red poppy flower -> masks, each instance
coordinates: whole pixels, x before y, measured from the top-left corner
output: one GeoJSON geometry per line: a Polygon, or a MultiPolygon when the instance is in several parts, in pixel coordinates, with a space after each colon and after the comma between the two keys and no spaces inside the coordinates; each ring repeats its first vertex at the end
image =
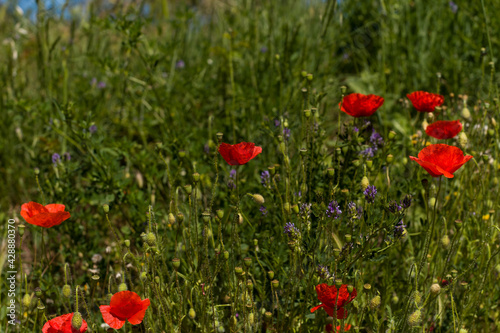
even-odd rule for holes
{"type": "MultiPolygon", "coordinates": [[[[332,332],[333,333],[333,326],[332,324],[328,324],[327,326],[326,324],[326,332],[328,333],[332,332]]],[[[350,324],[346,324],[344,327],[344,332],[349,331],[351,329],[351,325],[350,324]]],[[[337,326],[336,327],[335,333],[339,333],[341,330],[340,331],[341,325],[337,326]]]]}
{"type": "Polygon", "coordinates": [[[245,164],[262,152],[262,148],[259,146],[255,146],[255,144],[250,142],[243,142],[233,145],[222,143],[219,147],[219,152],[229,165],[241,165],[245,164]]]}
{"type": "Polygon", "coordinates": [[[69,212],[65,211],[65,205],[59,204],[51,204],[44,206],[38,203],[34,202],[30,202],[22,205],[21,210],[21,215],[28,223],[46,228],[50,228],[60,224],[71,216],[69,212]]]}
{"type": "Polygon", "coordinates": [[[71,324],[73,316],[73,312],[68,314],[62,315],[51,320],[50,320],[43,326],[42,331],[44,333],[82,333],[87,331],[87,323],[82,319],[82,325],[79,330],[74,329],[71,324]]]}
{"type": "Polygon", "coordinates": [[[436,106],[441,106],[444,102],[444,96],[438,94],[430,93],[423,91],[417,91],[410,94],[407,94],[408,100],[409,98],[413,105],[419,112],[433,112],[436,106]]]}
{"type": "Polygon", "coordinates": [[[384,98],[373,94],[365,95],[357,93],[353,93],[348,95],[343,98],[341,105],[341,110],[346,113],[354,117],[367,117],[373,115],[377,110],[384,102],[384,98]]]}
{"type": "Polygon", "coordinates": [[[141,323],[145,315],[146,310],[150,304],[150,300],[148,299],[141,300],[140,296],[133,292],[129,291],[123,291],[115,294],[111,297],[110,306],[105,305],[99,306],[104,320],[111,328],[120,329],[124,324],[127,319],[133,326],[141,323]]]}
{"type": "Polygon", "coordinates": [[[426,130],[425,130],[428,135],[435,138],[440,139],[447,139],[455,137],[462,129],[462,125],[458,119],[454,121],[437,121],[427,126],[426,130]]]}
{"type": "Polygon", "coordinates": [[[448,178],[454,178],[453,173],[457,170],[473,157],[469,155],[464,156],[463,152],[460,148],[443,144],[433,144],[422,149],[419,153],[417,158],[410,156],[410,159],[418,163],[433,177],[437,177],[443,175],[448,178]]]}
{"type": "Polygon", "coordinates": [[[337,319],[343,319],[347,317],[347,311],[343,307],[350,302],[357,296],[357,292],[355,288],[353,289],[352,293],[348,293],[347,285],[342,285],[339,290],[338,297],[337,296],[337,289],[334,285],[330,286],[324,283],[316,286],[316,290],[319,301],[323,303],[311,309],[311,313],[314,312],[320,308],[324,308],[329,316],[333,316],[335,308],[335,302],[337,301],[336,305],[337,311],[337,319]]]}

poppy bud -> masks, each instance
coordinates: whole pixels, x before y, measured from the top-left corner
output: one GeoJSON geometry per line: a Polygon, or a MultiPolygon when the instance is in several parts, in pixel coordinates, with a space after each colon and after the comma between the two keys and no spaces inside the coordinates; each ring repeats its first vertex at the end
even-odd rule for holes
{"type": "Polygon", "coordinates": [[[436,198],[435,197],[431,197],[429,200],[429,207],[433,208],[436,202],[436,198]]]}
{"type": "Polygon", "coordinates": [[[304,78],[306,78],[307,74],[307,71],[303,70],[301,72],[301,76],[304,78]]]}
{"type": "Polygon", "coordinates": [[[252,259],[248,257],[247,257],[243,259],[245,265],[248,269],[250,267],[252,263],[252,259]]]}
{"type": "Polygon", "coordinates": [[[294,213],[298,214],[299,212],[299,208],[297,204],[296,204],[292,206],[292,209],[294,213]]]}
{"type": "Polygon", "coordinates": [[[174,224],[175,222],[175,216],[171,213],[169,213],[168,216],[168,223],[170,224],[174,224]]]}
{"type": "Polygon", "coordinates": [[[388,135],[388,139],[391,140],[393,140],[396,136],[396,132],[391,130],[388,135]]]}
{"type": "Polygon", "coordinates": [[[268,275],[269,279],[273,280],[271,279],[273,279],[275,274],[274,275],[274,271],[268,271],[268,275]]]}
{"type": "Polygon", "coordinates": [[[394,294],[391,300],[393,303],[397,304],[399,301],[399,297],[395,294],[394,294]]]}
{"type": "Polygon", "coordinates": [[[129,248],[130,246],[130,240],[126,239],[125,241],[124,239],[124,243],[125,247],[129,248]]]}
{"type": "Polygon", "coordinates": [[[349,293],[352,293],[354,289],[354,286],[352,285],[348,285],[348,287],[347,288],[349,293]]]}
{"type": "Polygon", "coordinates": [[[369,305],[372,310],[373,310],[379,307],[381,303],[381,298],[378,294],[377,296],[373,297],[370,301],[369,305]]]}
{"type": "Polygon", "coordinates": [[[242,215],[238,213],[238,222],[239,224],[243,224],[244,221],[242,215]]]}
{"type": "Polygon", "coordinates": [[[189,196],[192,192],[192,185],[188,185],[190,184],[184,186],[184,187],[186,191],[186,192],[189,196]]]}
{"type": "Polygon", "coordinates": [[[232,327],[236,327],[237,325],[237,321],[238,323],[236,316],[232,316],[230,319],[230,326],[232,327]]]}
{"type": "Polygon", "coordinates": [[[441,238],[441,242],[444,248],[448,248],[450,244],[450,240],[448,236],[449,235],[445,235],[441,238]]]}
{"type": "Polygon", "coordinates": [[[388,154],[386,158],[386,162],[389,164],[393,162],[394,156],[392,154],[388,154]]]}
{"type": "Polygon", "coordinates": [[[309,73],[308,75],[307,73],[307,79],[308,81],[312,81],[313,79],[313,74],[309,73]]]}
{"type": "Polygon", "coordinates": [[[248,317],[248,318],[250,325],[253,325],[254,323],[254,314],[252,313],[250,313],[248,317]]]}
{"type": "Polygon", "coordinates": [[[277,289],[279,286],[279,281],[275,279],[276,280],[272,280],[271,283],[272,287],[275,289],[277,289]]]}
{"type": "Polygon", "coordinates": [[[371,285],[369,284],[364,284],[364,286],[363,287],[365,291],[367,291],[371,289],[371,285]]]}
{"type": "Polygon", "coordinates": [[[173,258],[172,260],[172,264],[175,269],[178,269],[180,266],[180,259],[178,258],[173,258]]]}
{"type": "Polygon", "coordinates": [[[184,220],[184,216],[180,211],[177,215],[177,220],[180,222],[178,223],[182,223],[184,220]]]}
{"type": "Polygon", "coordinates": [[[328,168],[327,171],[329,177],[333,177],[335,172],[335,169],[333,168],[328,168]]]}
{"type": "Polygon", "coordinates": [[[342,152],[345,156],[348,152],[349,150],[349,147],[348,146],[344,146],[343,148],[342,146],[342,152]]]}
{"type": "Polygon", "coordinates": [[[335,286],[336,284],[337,288],[340,288],[342,284],[342,279],[336,279],[335,282],[335,286]]]}
{"type": "Polygon", "coordinates": [[[279,149],[282,154],[285,154],[285,150],[286,146],[284,142],[280,142],[279,145],[279,149]]]}
{"type": "Polygon", "coordinates": [[[265,203],[265,201],[262,195],[258,194],[254,194],[253,197],[253,198],[256,203],[261,205],[265,203]]]}
{"type": "Polygon", "coordinates": [[[147,279],[147,273],[145,272],[141,272],[140,277],[141,282],[142,282],[144,283],[147,279]]]}
{"type": "Polygon", "coordinates": [[[428,124],[427,120],[424,119],[423,123],[422,121],[422,127],[424,131],[426,130],[429,124],[428,124]]]}
{"type": "Polygon", "coordinates": [[[422,186],[423,186],[425,190],[427,190],[429,186],[428,182],[429,181],[425,178],[421,180],[422,186]]]}
{"type": "Polygon", "coordinates": [[[154,234],[155,233],[149,232],[146,236],[146,243],[150,246],[156,246],[156,238],[154,234]]]}
{"type": "Polygon", "coordinates": [[[21,237],[24,235],[25,224],[24,226],[24,224],[20,224],[18,227],[18,232],[21,237]]]}
{"type": "Polygon", "coordinates": [[[67,285],[64,285],[62,289],[62,293],[64,297],[68,298],[72,297],[72,291],[70,286],[66,284],[67,285]]]}
{"type": "Polygon", "coordinates": [[[40,171],[39,168],[34,168],[34,171],[35,175],[39,175],[40,171]]]}
{"type": "Polygon", "coordinates": [[[350,234],[346,234],[345,236],[346,242],[350,242],[352,238],[352,236],[350,234]]]}
{"type": "Polygon", "coordinates": [[[217,138],[219,142],[222,141],[223,135],[223,133],[219,132],[217,133],[216,134],[217,138]]]}
{"type": "Polygon", "coordinates": [[[432,294],[436,295],[440,293],[441,288],[439,284],[435,283],[433,284],[432,284],[430,289],[432,294]]]}
{"type": "Polygon", "coordinates": [[[104,203],[103,208],[104,212],[107,213],[109,212],[109,205],[105,204],[104,203]]]}
{"type": "Polygon", "coordinates": [[[368,178],[365,176],[364,176],[361,181],[361,186],[363,191],[367,189],[367,188],[370,184],[368,178]]]}
{"type": "Polygon", "coordinates": [[[366,162],[366,166],[370,169],[371,169],[373,165],[373,161],[371,160],[367,160],[366,162]]]}
{"type": "Polygon", "coordinates": [[[416,304],[420,304],[422,300],[422,295],[419,291],[415,291],[415,293],[413,297],[416,304]]]}
{"type": "Polygon", "coordinates": [[[341,91],[341,93],[343,96],[346,92],[347,88],[346,86],[342,86],[340,87],[341,91]]]}
{"type": "Polygon", "coordinates": [[[229,253],[227,250],[223,252],[224,259],[228,260],[229,258],[229,253]]]}
{"type": "Polygon", "coordinates": [[[459,333],[468,333],[468,331],[466,329],[462,328],[459,330],[459,333]]]}
{"type": "Polygon", "coordinates": [[[236,268],[235,266],[235,272],[237,275],[241,275],[243,272],[243,271],[242,267],[237,266],[236,268]]]}
{"type": "Polygon", "coordinates": [[[128,289],[127,285],[125,284],[127,283],[120,283],[118,287],[118,289],[120,292],[123,291],[127,291],[128,289]]]}
{"type": "Polygon", "coordinates": [[[196,172],[197,173],[193,173],[193,180],[196,184],[200,179],[200,174],[196,172]]]}
{"type": "Polygon", "coordinates": [[[188,313],[190,318],[193,319],[196,317],[196,313],[194,309],[192,308],[191,307],[188,313]]]}
{"type": "Polygon", "coordinates": [[[220,219],[222,219],[224,215],[224,211],[220,209],[216,211],[217,217],[220,219]]]}
{"type": "Polygon", "coordinates": [[[35,295],[39,298],[41,297],[43,293],[40,287],[36,287],[35,290],[35,295]]]}
{"type": "Polygon", "coordinates": [[[470,110],[466,107],[464,107],[461,112],[462,117],[467,118],[465,119],[469,119],[471,116],[470,110]]]}
{"type": "Polygon", "coordinates": [[[305,194],[307,191],[307,185],[304,183],[302,183],[300,188],[301,192],[305,194]]]}
{"type": "Polygon", "coordinates": [[[357,159],[352,162],[354,166],[359,167],[361,165],[361,161],[357,159]]]}
{"type": "Polygon", "coordinates": [[[418,325],[420,323],[421,319],[421,311],[419,310],[417,310],[411,314],[408,318],[408,324],[413,327],[418,325]]]}
{"type": "Polygon", "coordinates": [[[290,213],[291,208],[290,203],[286,202],[284,205],[284,210],[288,213],[290,213]]]}
{"type": "Polygon", "coordinates": [[[31,301],[32,299],[31,295],[27,294],[25,294],[22,300],[22,303],[24,307],[29,307],[31,305],[31,301]]]}
{"type": "Polygon", "coordinates": [[[279,61],[280,60],[280,56],[281,55],[277,54],[275,55],[275,59],[279,61]]]}
{"type": "Polygon", "coordinates": [[[72,327],[79,332],[82,325],[83,321],[81,313],[77,311],[78,312],[74,312],[73,315],[71,322],[72,327]]]}

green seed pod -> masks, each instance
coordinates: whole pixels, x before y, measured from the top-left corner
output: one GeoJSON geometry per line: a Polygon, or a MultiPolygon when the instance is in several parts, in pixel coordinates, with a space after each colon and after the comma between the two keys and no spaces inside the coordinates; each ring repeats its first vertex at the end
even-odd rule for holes
{"type": "Polygon", "coordinates": [[[73,316],[71,322],[72,327],[79,332],[83,322],[82,316],[80,312],[77,311],[73,313],[73,316]]]}
{"type": "Polygon", "coordinates": [[[276,280],[272,280],[271,283],[273,288],[276,289],[279,287],[279,281],[275,279],[276,280]]]}
{"type": "Polygon", "coordinates": [[[39,298],[41,297],[43,293],[40,287],[36,287],[35,290],[35,295],[39,298]]]}
{"type": "Polygon", "coordinates": [[[335,282],[336,287],[339,288],[341,287],[342,283],[342,279],[336,279],[335,282]]]}
{"type": "Polygon", "coordinates": [[[184,186],[185,189],[187,194],[190,195],[192,192],[192,185],[188,184],[184,186]]]}
{"type": "Polygon", "coordinates": [[[196,313],[194,309],[192,308],[190,308],[189,313],[188,311],[189,316],[191,319],[195,319],[196,315],[196,313]]]}
{"type": "Polygon", "coordinates": [[[195,183],[199,182],[200,178],[200,174],[198,173],[193,173],[193,180],[195,183]]]}
{"type": "Polygon", "coordinates": [[[237,275],[241,275],[243,272],[243,271],[242,267],[237,266],[236,268],[235,266],[235,272],[237,275]]]}
{"type": "Polygon", "coordinates": [[[395,294],[394,294],[391,300],[394,304],[397,304],[399,301],[399,297],[395,294]]]}
{"type": "Polygon", "coordinates": [[[284,205],[284,210],[288,213],[290,213],[291,209],[290,203],[286,202],[284,205]]]}
{"type": "Polygon", "coordinates": [[[120,283],[118,287],[118,289],[120,292],[123,291],[127,291],[128,289],[127,285],[125,284],[127,283],[120,283]]]}
{"type": "Polygon", "coordinates": [[[298,214],[300,210],[299,209],[298,205],[296,204],[292,206],[292,209],[294,213],[298,214]]]}
{"type": "Polygon", "coordinates": [[[450,240],[448,236],[449,235],[444,235],[441,239],[441,244],[442,244],[444,248],[448,248],[450,244],[450,240]]]}
{"type": "Polygon", "coordinates": [[[180,222],[178,223],[182,223],[184,220],[184,216],[180,211],[177,215],[177,220],[180,222]]]}
{"type": "Polygon", "coordinates": [[[34,168],[34,173],[35,175],[39,175],[40,171],[39,168],[34,168]]]}
{"type": "Polygon", "coordinates": [[[150,246],[156,246],[156,238],[154,234],[155,233],[149,232],[146,236],[146,243],[150,246]]]}
{"type": "Polygon", "coordinates": [[[62,291],[63,296],[67,298],[71,298],[72,296],[72,290],[70,286],[66,284],[66,285],[63,286],[62,291]]]}
{"type": "Polygon", "coordinates": [[[307,76],[306,76],[308,81],[312,81],[313,79],[313,74],[309,73],[308,72],[307,76]]]}
{"type": "Polygon", "coordinates": [[[18,227],[18,232],[21,237],[24,235],[25,224],[24,226],[24,224],[20,224],[18,227]]]}
{"type": "Polygon", "coordinates": [[[228,260],[229,258],[229,253],[226,249],[223,253],[224,259],[228,260]]]}
{"type": "Polygon", "coordinates": [[[220,219],[222,219],[224,215],[224,210],[219,209],[219,210],[216,211],[217,217],[220,219]]]}
{"type": "Polygon", "coordinates": [[[388,135],[389,140],[393,140],[396,136],[396,132],[391,130],[388,135]]]}
{"type": "Polygon", "coordinates": [[[275,274],[274,271],[268,271],[268,276],[270,280],[273,280],[275,274]]]}
{"type": "Polygon", "coordinates": [[[202,214],[202,218],[205,223],[207,223],[211,220],[210,219],[211,216],[209,212],[205,212],[203,213],[202,214]]]}
{"type": "Polygon", "coordinates": [[[341,93],[343,96],[346,92],[347,88],[346,86],[342,86],[340,87],[341,91],[341,93]]]}
{"type": "Polygon", "coordinates": [[[369,305],[372,310],[373,310],[379,307],[381,303],[381,298],[378,294],[377,296],[373,297],[370,301],[369,305]]]}
{"type": "Polygon", "coordinates": [[[419,305],[420,303],[421,305],[422,298],[422,294],[418,291],[416,291],[414,295],[414,299],[415,303],[419,305]]]}
{"type": "Polygon", "coordinates": [[[104,212],[107,213],[109,212],[109,205],[108,204],[104,204],[103,207],[104,212]]]}
{"type": "Polygon", "coordinates": [[[177,269],[180,267],[180,259],[178,258],[173,258],[172,261],[173,266],[176,270],[177,269]]]}
{"type": "Polygon", "coordinates": [[[361,186],[363,191],[367,189],[367,188],[370,184],[368,178],[365,176],[364,176],[361,181],[361,186]]]}
{"type": "Polygon", "coordinates": [[[148,276],[147,278],[147,273],[145,272],[141,272],[140,277],[140,279],[143,283],[147,280],[148,276]]]}
{"type": "Polygon", "coordinates": [[[184,150],[180,150],[178,153],[178,155],[180,158],[184,158],[186,156],[186,152],[184,150]]]}
{"type": "Polygon", "coordinates": [[[468,333],[468,331],[466,329],[462,328],[459,330],[459,333],[468,333]]]}
{"type": "Polygon", "coordinates": [[[346,242],[350,242],[352,239],[352,235],[348,234],[345,235],[346,242]]]}
{"type": "Polygon", "coordinates": [[[253,288],[253,284],[252,280],[247,280],[247,288],[250,290],[254,289],[253,288]]]}
{"type": "Polygon", "coordinates": [[[394,156],[392,154],[388,154],[386,158],[386,162],[389,164],[393,162],[394,156]]]}
{"type": "Polygon", "coordinates": [[[349,293],[352,293],[354,289],[354,286],[352,285],[348,285],[348,287],[347,288],[349,293]]]}
{"type": "Polygon", "coordinates": [[[335,169],[333,168],[328,168],[327,171],[329,177],[333,177],[335,172],[335,169]]]}
{"type": "Polygon", "coordinates": [[[32,299],[31,295],[27,294],[25,294],[22,300],[22,303],[24,307],[29,308],[31,304],[32,299]]]}
{"type": "Polygon", "coordinates": [[[419,310],[417,310],[411,314],[408,318],[408,324],[412,327],[416,326],[420,323],[421,319],[421,311],[419,310]]]}
{"type": "Polygon", "coordinates": [[[254,194],[253,197],[253,198],[256,203],[261,205],[265,203],[265,201],[262,195],[258,194],[254,194]]]}
{"type": "Polygon", "coordinates": [[[371,285],[369,284],[364,284],[363,288],[367,291],[371,289],[371,285]]]}
{"type": "Polygon", "coordinates": [[[125,241],[124,239],[124,243],[125,247],[129,248],[130,246],[130,240],[126,239],[125,241]]]}
{"type": "Polygon", "coordinates": [[[357,167],[359,167],[361,165],[361,161],[357,159],[353,161],[352,160],[352,164],[357,167]]]}
{"type": "Polygon", "coordinates": [[[373,161],[371,160],[367,160],[366,162],[366,166],[370,169],[371,169],[373,165],[373,161]]]}
{"type": "Polygon", "coordinates": [[[175,216],[171,213],[169,213],[168,216],[168,223],[170,224],[174,224],[175,222],[175,216]]]}
{"type": "Polygon", "coordinates": [[[248,269],[250,267],[252,263],[252,259],[248,257],[247,257],[243,259],[245,265],[248,269]]]}
{"type": "Polygon", "coordinates": [[[253,325],[254,323],[254,314],[255,313],[251,312],[248,317],[248,318],[250,325],[253,325]]]}
{"type": "Polygon", "coordinates": [[[429,200],[429,208],[432,208],[432,210],[436,202],[436,198],[435,197],[431,197],[429,200]]]}

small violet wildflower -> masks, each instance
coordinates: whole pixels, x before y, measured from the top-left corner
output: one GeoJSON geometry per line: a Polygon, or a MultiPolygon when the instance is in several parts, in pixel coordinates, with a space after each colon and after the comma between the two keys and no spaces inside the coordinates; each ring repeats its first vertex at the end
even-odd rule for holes
{"type": "Polygon", "coordinates": [[[327,266],[319,265],[318,265],[317,269],[317,273],[320,278],[325,279],[327,279],[331,277],[331,275],[329,271],[327,266]]]}
{"type": "Polygon", "coordinates": [[[455,2],[451,1],[449,1],[449,6],[451,10],[454,14],[456,14],[458,10],[458,6],[455,2]]]}
{"type": "Polygon", "coordinates": [[[93,134],[97,132],[97,126],[94,124],[89,127],[89,131],[92,135],[93,134]]]}
{"type": "Polygon", "coordinates": [[[67,153],[64,153],[64,155],[67,161],[70,161],[71,160],[71,156],[69,152],[65,152],[67,153]]]}
{"type": "Polygon", "coordinates": [[[373,203],[375,199],[376,193],[377,195],[377,190],[375,186],[373,185],[369,185],[365,190],[363,193],[365,195],[365,199],[366,199],[368,203],[373,203]]]}
{"type": "Polygon", "coordinates": [[[267,215],[268,213],[268,212],[265,206],[261,206],[259,209],[263,216],[267,215]]]}
{"type": "Polygon", "coordinates": [[[348,213],[349,217],[351,220],[356,219],[360,219],[362,215],[362,208],[360,207],[358,208],[354,202],[349,202],[348,205],[348,213]]]}
{"type": "Polygon", "coordinates": [[[289,222],[285,224],[284,228],[284,232],[290,240],[297,240],[299,239],[301,234],[298,228],[295,227],[294,223],[290,222],[289,222]]]}
{"type": "Polygon", "coordinates": [[[338,219],[340,216],[342,212],[337,202],[337,201],[334,200],[330,202],[326,211],[326,215],[329,217],[333,217],[334,219],[338,219]]]}
{"type": "Polygon", "coordinates": [[[262,172],[260,178],[261,176],[261,184],[265,187],[267,187],[270,183],[270,174],[268,170],[262,172]]]}
{"type": "Polygon", "coordinates": [[[394,200],[390,202],[388,206],[388,210],[392,213],[394,213],[394,214],[401,211],[404,208],[394,200]]]}
{"type": "Polygon", "coordinates": [[[401,203],[400,203],[403,208],[406,209],[410,207],[412,202],[412,196],[408,194],[401,200],[401,203]]]}
{"type": "Polygon", "coordinates": [[[286,128],[286,126],[283,130],[283,136],[285,140],[288,140],[291,134],[291,132],[290,128],[286,128]]]}
{"type": "Polygon", "coordinates": [[[280,120],[276,119],[275,118],[274,123],[275,127],[279,127],[280,125],[280,120]]]}
{"type": "Polygon", "coordinates": [[[185,62],[182,60],[178,60],[180,61],[177,61],[175,66],[176,66],[177,69],[181,69],[185,68],[185,62]]]}
{"type": "Polygon", "coordinates": [[[236,178],[236,171],[237,170],[233,169],[230,171],[229,178],[230,178],[227,183],[228,188],[231,189],[236,189],[236,183],[235,185],[234,181],[236,178]]]}
{"type": "Polygon", "coordinates": [[[53,164],[57,164],[60,160],[61,158],[59,154],[58,153],[54,153],[52,156],[52,162],[53,164]]]}
{"type": "Polygon", "coordinates": [[[394,230],[394,237],[397,238],[401,238],[406,232],[405,227],[406,229],[406,225],[403,224],[403,220],[401,220],[395,225],[394,230]]]}
{"type": "Polygon", "coordinates": [[[106,83],[102,81],[100,81],[97,85],[98,88],[100,89],[104,89],[106,87],[106,83]]]}

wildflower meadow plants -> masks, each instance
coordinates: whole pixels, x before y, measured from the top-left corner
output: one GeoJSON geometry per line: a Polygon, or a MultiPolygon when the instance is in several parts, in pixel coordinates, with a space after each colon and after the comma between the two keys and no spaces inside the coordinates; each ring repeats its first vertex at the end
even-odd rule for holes
{"type": "Polygon", "coordinates": [[[212,2],[144,1],[138,6],[122,2],[105,5],[97,1],[60,7],[40,1],[25,12],[13,2],[0,5],[1,48],[0,85],[2,179],[0,183],[3,224],[0,260],[2,270],[14,280],[1,279],[0,332],[297,332],[497,332],[500,326],[500,230],[498,222],[500,174],[499,91],[495,62],[498,56],[500,23],[487,16],[500,9],[495,1],[446,3],[319,1],[212,2]]]}

